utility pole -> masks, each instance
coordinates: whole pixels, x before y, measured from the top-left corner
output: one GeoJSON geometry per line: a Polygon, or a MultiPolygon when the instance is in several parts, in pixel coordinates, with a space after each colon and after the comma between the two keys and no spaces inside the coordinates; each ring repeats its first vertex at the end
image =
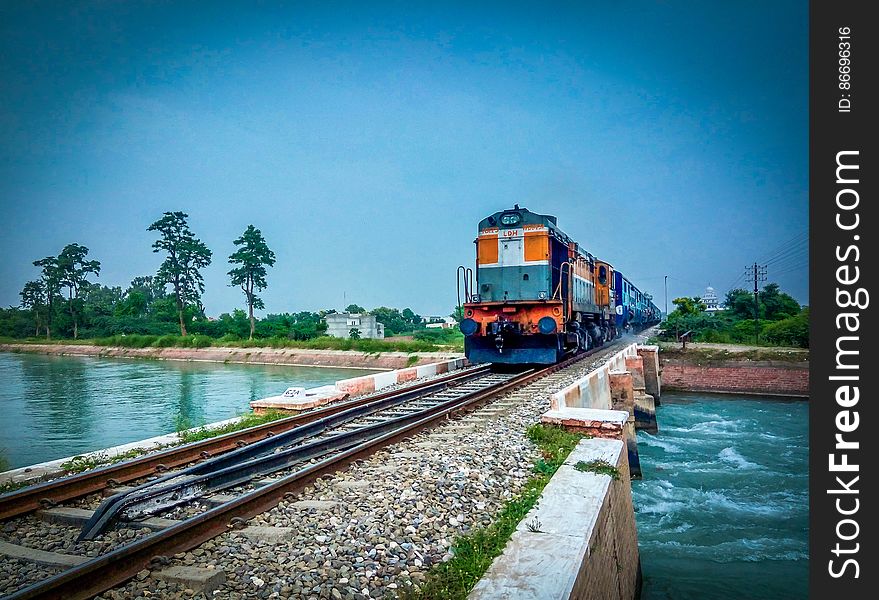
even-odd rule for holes
{"type": "Polygon", "coordinates": [[[755,323],[755,343],[759,343],[759,286],[757,282],[766,281],[767,265],[760,266],[755,262],[753,266],[747,268],[748,274],[753,277],[754,285],[755,315],[754,319],[755,323]]]}
{"type": "Polygon", "coordinates": [[[668,302],[667,283],[668,275],[665,275],[664,278],[665,300],[665,316],[667,320],[668,312],[668,302]]]}

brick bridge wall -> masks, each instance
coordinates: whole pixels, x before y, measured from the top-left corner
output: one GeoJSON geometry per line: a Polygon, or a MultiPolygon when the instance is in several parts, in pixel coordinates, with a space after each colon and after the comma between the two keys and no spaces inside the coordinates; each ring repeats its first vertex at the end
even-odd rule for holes
{"type": "Polygon", "coordinates": [[[676,390],[767,394],[791,396],[809,396],[809,371],[807,362],[759,361],[740,361],[730,360],[700,364],[692,360],[684,359],[663,359],[661,377],[663,389],[676,390]]]}

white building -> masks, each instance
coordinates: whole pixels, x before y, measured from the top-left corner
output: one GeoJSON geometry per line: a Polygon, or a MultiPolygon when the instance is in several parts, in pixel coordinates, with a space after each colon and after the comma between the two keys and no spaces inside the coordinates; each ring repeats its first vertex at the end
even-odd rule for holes
{"type": "Polygon", "coordinates": [[[708,286],[700,300],[706,305],[706,312],[715,312],[725,310],[719,303],[717,295],[713,287],[708,286]]]}
{"type": "Polygon", "coordinates": [[[333,313],[325,315],[324,319],[327,325],[327,335],[340,338],[349,338],[351,330],[355,329],[359,331],[360,338],[364,339],[368,338],[377,339],[385,338],[384,327],[382,323],[376,321],[376,317],[370,314],[352,313],[333,313]]]}
{"type": "Polygon", "coordinates": [[[426,324],[425,327],[430,328],[451,329],[457,326],[457,322],[454,318],[449,316],[443,317],[433,316],[435,317],[424,317],[423,319],[426,324]]]}

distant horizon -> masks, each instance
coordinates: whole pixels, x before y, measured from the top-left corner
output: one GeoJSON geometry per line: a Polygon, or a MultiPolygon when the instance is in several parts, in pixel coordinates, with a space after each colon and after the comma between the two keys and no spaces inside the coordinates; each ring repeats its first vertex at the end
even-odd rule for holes
{"type": "Polygon", "coordinates": [[[250,223],[261,229],[278,262],[269,272],[264,314],[359,306],[409,308],[420,314],[445,315],[455,306],[454,268],[474,265],[476,226],[481,218],[515,204],[558,218],[560,228],[596,256],[611,262],[665,310],[664,276],[668,275],[668,305],[676,297],[701,295],[710,284],[721,298],[755,261],[769,264],[768,277],[802,304],[808,304],[808,4],[794,1],[730,6],[687,2],[575,3],[542,8],[520,5],[447,3],[441,9],[390,2],[263,6],[224,2],[208,5],[128,3],[61,5],[39,1],[0,8],[0,196],[5,226],[0,241],[0,306],[17,306],[22,286],[39,275],[32,263],[76,241],[103,265],[96,283],[124,288],[137,276],[154,275],[161,261],[147,227],[165,211],[186,211],[193,231],[214,253],[205,275],[205,313],[214,316],[245,306],[241,291],[226,284],[233,242],[250,223]]]}

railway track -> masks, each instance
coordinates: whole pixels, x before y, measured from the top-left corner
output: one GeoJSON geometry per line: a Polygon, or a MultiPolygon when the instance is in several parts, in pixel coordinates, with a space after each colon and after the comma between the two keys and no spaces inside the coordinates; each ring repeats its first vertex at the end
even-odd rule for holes
{"type": "Polygon", "coordinates": [[[111,465],[97,468],[82,473],[37,484],[0,496],[0,521],[58,505],[65,502],[159,474],[232,451],[325,417],[373,402],[398,395],[401,391],[412,392],[428,390],[437,385],[450,385],[470,373],[485,373],[489,367],[480,366],[414,384],[401,389],[358,397],[294,416],[224,435],[151,453],[141,457],[111,465]]]}
{"type": "MultiPolygon", "coordinates": [[[[78,498],[119,482],[143,479],[145,472],[154,479],[110,497],[90,516],[79,539],[95,539],[116,524],[138,523],[171,510],[185,510],[185,520],[166,522],[166,526],[11,594],[8,599],[39,598],[89,598],[125,581],[152,564],[192,548],[276,506],[280,501],[297,493],[319,477],[333,473],[383,447],[405,439],[460,412],[472,410],[501,395],[568,366],[592,354],[591,351],[545,369],[517,374],[493,374],[486,368],[476,368],[424,384],[335,405],[326,409],[269,424],[283,427],[260,426],[260,432],[239,432],[256,440],[240,447],[230,434],[228,440],[212,440],[217,446],[179,449],[180,455],[166,452],[165,462],[156,462],[156,457],[145,457],[139,466],[120,464],[71,478],[79,481],[65,483],[61,480],[39,486],[63,499],[78,498]],[[203,452],[209,457],[190,467],[154,478],[158,467],[174,460],[179,466],[204,457],[203,452]]],[[[29,500],[17,499],[18,515],[57,501],[30,490],[29,500]]],[[[0,509],[15,512],[0,497],[0,509]]]]}

